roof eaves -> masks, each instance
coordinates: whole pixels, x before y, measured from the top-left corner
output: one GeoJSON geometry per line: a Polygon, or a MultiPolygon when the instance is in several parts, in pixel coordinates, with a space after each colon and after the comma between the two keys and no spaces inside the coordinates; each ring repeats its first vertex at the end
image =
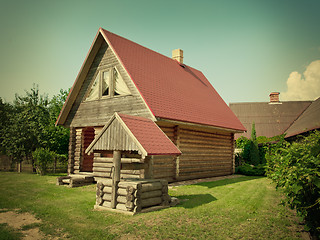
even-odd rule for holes
{"type": "Polygon", "coordinates": [[[102,129],[99,134],[98,134],[87,148],[85,151],[86,154],[93,152],[91,151],[93,147],[96,143],[101,137],[110,125],[114,120],[116,118],[116,114],[114,114],[109,120],[107,123],[102,129]]]}
{"type": "Polygon", "coordinates": [[[142,156],[142,158],[145,158],[148,154],[144,147],[141,144],[137,139],[135,136],[125,123],[119,115],[120,114],[116,113],[114,115],[115,117],[120,123],[125,130],[130,136],[133,140],[135,144],[139,147],[139,151],[142,156]]]}
{"type": "Polygon", "coordinates": [[[184,121],[173,119],[157,117],[157,121],[163,121],[170,122],[178,124],[193,126],[200,127],[208,128],[217,130],[221,130],[230,132],[235,133],[240,133],[247,132],[247,130],[242,124],[243,128],[244,129],[239,129],[227,128],[216,126],[204,124],[196,123],[194,122],[184,121]]]}
{"type": "MultiPolygon", "coordinates": [[[[88,64],[89,64],[88,61],[89,58],[92,53],[94,47],[97,42],[97,41],[100,31],[98,31],[92,43],[84,61],[79,71],[75,81],[73,84],[65,102],[60,112],[55,124],[56,126],[59,125],[63,125],[65,122],[70,111],[78,93],[76,90],[76,86],[78,86],[79,84],[82,85],[82,83],[78,83],[81,75],[87,63],[88,64]]],[[[81,86],[79,88],[80,90],[81,86]]]]}

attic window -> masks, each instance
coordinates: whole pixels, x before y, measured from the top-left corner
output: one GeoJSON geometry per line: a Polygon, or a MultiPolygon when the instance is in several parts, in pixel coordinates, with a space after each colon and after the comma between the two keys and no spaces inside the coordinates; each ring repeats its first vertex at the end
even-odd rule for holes
{"type": "Polygon", "coordinates": [[[127,95],[131,94],[129,89],[121,76],[116,68],[110,68],[110,69],[98,72],[98,73],[92,85],[88,94],[87,95],[86,101],[98,100],[99,99],[103,98],[116,96],[127,95]]]}

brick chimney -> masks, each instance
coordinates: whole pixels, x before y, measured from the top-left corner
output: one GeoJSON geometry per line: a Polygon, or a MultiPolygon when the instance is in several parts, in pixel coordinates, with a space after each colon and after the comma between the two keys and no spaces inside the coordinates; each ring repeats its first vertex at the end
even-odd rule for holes
{"type": "Polygon", "coordinates": [[[271,92],[269,96],[270,98],[270,103],[279,103],[280,102],[279,98],[279,94],[281,93],[277,92],[271,92]]]}
{"type": "Polygon", "coordinates": [[[183,50],[179,49],[176,49],[172,51],[172,57],[175,61],[176,60],[181,64],[183,64],[183,50]]]}

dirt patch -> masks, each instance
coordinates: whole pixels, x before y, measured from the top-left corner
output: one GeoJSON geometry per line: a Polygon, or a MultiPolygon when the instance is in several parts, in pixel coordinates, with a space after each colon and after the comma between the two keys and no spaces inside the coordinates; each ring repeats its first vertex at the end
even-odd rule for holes
{"type": "Polygon", "coordinates": [[[0,224],[5,222],[8,226],[13,228],[17,230],[23,234],[23,240],[40,240],[45,238],[48,239],[53,239],[53,238],[46,236],[41,232],[37,226],[37,224],[41,224],[41,220],[36,218],[32,214],[28,213],[23,213],[19,212],[19,209],[13,210],[0,209],[0,224]]]}

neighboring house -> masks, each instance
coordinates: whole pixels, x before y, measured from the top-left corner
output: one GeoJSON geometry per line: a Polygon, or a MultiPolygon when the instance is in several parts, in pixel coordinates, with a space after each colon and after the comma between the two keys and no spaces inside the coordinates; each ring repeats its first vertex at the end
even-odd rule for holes
{"type": "Polygon", "coordinates": [[[245,128],[201,72],[184,64],[182,50],[174,50],[172,59],[110,32],[100,28],[95,38],[56,123],[70,128],[69,161],[68,173],[92,172],[95,177],[110,177],[112,172],[112,158],[114,151],[121,151],[121,177],[154,178],[160,178],[172,181],[232,174],[234,170],[233,154],[234,150],[234,134],[244,132],[245,128]]]}
{"type": "Polygon", "coordinates": [[[235,134],[236,139],[241,136],[249,138],[251,137],[251,132],[252,124],[254,121],[257,136],[261,136],[272,137],[286,133],[285,138],[290,138],[300,134],[303,134],[311,130],[318,129],[320,128],[320,98],[314,101],[287,101],[281,102],[279,99],[279,92],[274,92],[270,94],[270,102],[259,102],[237,103],[230,103],[229,105],[231,109],[242,123],[248,129],[247,133],[235,134]]]}

